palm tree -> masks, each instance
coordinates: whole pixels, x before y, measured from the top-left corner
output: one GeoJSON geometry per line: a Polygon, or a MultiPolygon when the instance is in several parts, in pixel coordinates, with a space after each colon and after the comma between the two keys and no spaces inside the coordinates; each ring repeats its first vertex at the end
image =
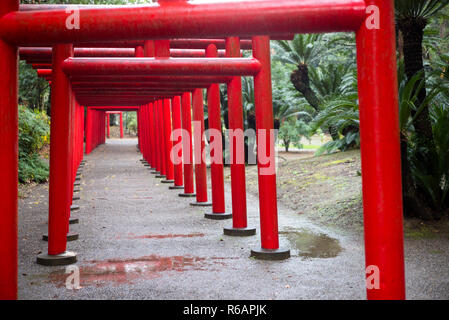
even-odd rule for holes
{"type": "MultiPolygon", "coordinates": [[[[396,23],[398,28],[401,33],[403,42],[403,51],[405,72],[409,81],[416,73],[421,73],[423,81],[425,81],[423,58],[423,43],[424,29],[428,23],[428,19],[448,4],[448,0],[395,0],[395,7],[396,23]]],[[[416,118],[413,123],[418,137],[418,143],[431,149],[434,148],[431,122],[428,108],[424,108],[416,118]]],[[[420,104],[426,99],[426,88],[425,83],[420,89],[418,95],[418,104],[420,104]]]]}
{"type": "Polygon", "coordinates": [[[317,111],[319,110],[319,104],[320,102],[316,94],[312,89],[310,85],[309,72],[309,65],[317,66],[326,50],[326,48],[322,43],[322,35],[318,34],[297,34],[292,41],[278,40],[273,42],[273,48],[276,52],[273,58],[275,60],[294,65],[298,68],[292,72],[290,76],[290,80],[296,89],[301,92],[310,105],[317,111]]]}
{"type": "MultiPolygon", "coordinates": [[[[437,175],[438,169],[434,161],[438,156],[433,135],[432,124],[430,116],[428,99],[426,91],[426,78],[423,59],[423,44],[424,30],[428,23],[429,19],[442,9],[448,4],[448,0],[395,0],[395,12],[397,29],[401,32],[398,37],[402,37],[402,53],[404,64],[404,70],[408,83],[413,83],[410,94],[414,98],[413,105],[421,107],[411,108],[409,116],[413,125],[414,148],[413,155],[415,165],[418,161],[425,165],[428,176],[437,175]]],[[[404,212],[407,216],[416,213],[429,219],[432,215],[424,203],[425,201],[422,196],[423,192],[417,184],[412,174],[412,167],[409,160],[410,149],[409,142],[409,135],[403,131],[401,137],[402,177],[404,212]]],[[[403,117],[402,124],[408,120],[403,117]]]]}

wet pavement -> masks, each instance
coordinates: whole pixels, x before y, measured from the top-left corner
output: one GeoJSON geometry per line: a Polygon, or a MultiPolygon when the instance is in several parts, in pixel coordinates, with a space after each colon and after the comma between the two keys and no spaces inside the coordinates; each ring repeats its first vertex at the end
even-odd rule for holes
{"type": "MultiPolygon", "coordinates": [[[[77,252],[81,289],[68,290],[65,283],[73,270],[65,267],[46,267],[35,264],[36,255],[48,247],[41,237],[47,230],[48,198],[48,185],[38,186],[30,197],[19,200],[19,299],[361,299],[365,299],[363,240],[360,234],[346,234],[321,227],[279,205],[279,223],[281,247],[291,248],[292,257],[284,261],[260,261],[249,257],[251,248],[260,247],[260,235],[245,238],[224,236],[223,227],[231,225],[231,221],[208,220],[203,217],[212,208],[199,208],[188,205],[195,199],[178,197],[179,190],[171,190],[140,163],[141,156],[136,150],[136,139],[117,140],[112,138],[85,157],[86,163],[81,180],[80,200],[74,202],[81,208],[72,215],[80,219],[80,223],[70,226],[72,232],[79,233],[79,240],[68,243],[68,250],[77,252]]],[[[406,242],[407,297],[414,299],[449,299],[449,239],[420,239],[406,242]]],[[[257,196],[248,195],[248,225],[259,228],[257,196]]],[[[226,186],[227,208],[231,210],[230,188],[226,186]]]]}

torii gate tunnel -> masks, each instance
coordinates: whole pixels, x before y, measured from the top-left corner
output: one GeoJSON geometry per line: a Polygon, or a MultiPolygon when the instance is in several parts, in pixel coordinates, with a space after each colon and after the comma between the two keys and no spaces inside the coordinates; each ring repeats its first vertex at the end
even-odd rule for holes
{"type": "MultiPolygon", "coordinates": [[[[265,0],[199,3],[182,0],[164,0],[154,4],[138,6],[123,6],[19,5],[19,0],[2,0],[0,6],[0,182],[0,299],[16,299],[18,267],[18,55],[36,68],[39,75],[52,82],[48,252],[37,257],[37,262],[46,265],[62,265],[76,262],[76,254],[67,250],[67,238],[74,185],[78,168],[82,166],[84,136],[86,140],[85,153],[89,153],[98,145],[105,142],[105,115],[109,112],[136,111],[138,116],[138,146],[143,156],[143,162],[174,189],[183,189],[182,197],[197,197],[191,205],[204,206],[212,205],[212,212],[204,217],[215,219],[232,218],[232,227],[223,229],[225,234],[233,236],[250,236],[255,234],[255,228],[247,225],[246,208],[245,165],[231,162],[232,213],[225,213],[223,174],[223,163],[211,164],[212,201],[208,201],[206,166],[202,156],[205,144],[204,131],[203,89],[207,89],[209,127],[221,131],[219,83],[228,85],[229,129],[243,129],[241,76],[254,77],[255,105],[257,136],[261,247],[251,251],[252,256],[262,259],[280,260],[290,257],[289,249],[279,248],[276,190],[276,173],[265,169],[274,166],[273,115],[271,86],[270,39],[290,39],[295,33],[356,32],[365,238],[365,252],[367,279],[371,270],[379,270],[380,286],[367,286],[367,299],[405,299],[400,156],[393,0],[265,0]],[[252,58],[242,58],[241,50],[252,50],[252,58]],[[172,139],[171,134],[182,128],[183,134],[172,139]],[[183,161],[173,161],[173,153],[183,161]],[[194,124],[192,142],[192,120],[194,124]]],[[[231,150],[235,159],[243,149],[243,143],[235,142],[231,150]]],[[[222,140],[219,135],[210,141],[222,140]]]]}
{"type": "Polygon", "coordinates": [[[107,138],[110,138],[110,114],[119,114],[120,132],[120,138],[123,139],[124,137],[123,118],[123,112],[121,111],[107,111],[106,114],[107,132],[107,138]]]}

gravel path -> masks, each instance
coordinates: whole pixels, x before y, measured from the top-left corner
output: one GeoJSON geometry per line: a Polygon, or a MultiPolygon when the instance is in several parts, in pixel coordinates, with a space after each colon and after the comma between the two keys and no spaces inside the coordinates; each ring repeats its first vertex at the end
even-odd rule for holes
{"type": "MultiPolygon", "coordinates": [[[[71,231],[79,233],[80,240],[68,243],[68,249],[78,253],[78,267],[80,271],[81,290],[68,290],[65,286],[67,276],[65,267],[46,267],[35,264],[36,254],[46,250],[46,243],[40,239],[47,229],[48,185],[37,186],[33,193],[19,201],[19,299],[365,299],[363,240],[359,235],[344,234],[317,225],[287,208],[279,207],[280,216],[281,246],[292,248],[292,258],[279,262],[260,261],[249,258],[250,249],[260,245],[260,234],[245,239],[223,236],[223,227],[231,225],[231,221],[213,221],[202,218],[211,208],[194,208],[188,204],[193,200],[178,197],[179,190],[170,190],[150,173],[140,162],[141,155],[136,151],[136,139],[112,140],[84,158],[87,162],[81,180],[81,200],[76,202],[81,210],[73,215],[80,218],[80,224],[71,226],[71,231]]],[[[414,299],[449,299],[449,238],[446,242],[439,239],[421,239],[406,241],[407,297],[414,299]]],[[[249,225],[259,228],[257,198],[248,194],[248,207],[249,225]]],[[[230,209],[230,191],[227,185],[226,200],[230,209]]]]}

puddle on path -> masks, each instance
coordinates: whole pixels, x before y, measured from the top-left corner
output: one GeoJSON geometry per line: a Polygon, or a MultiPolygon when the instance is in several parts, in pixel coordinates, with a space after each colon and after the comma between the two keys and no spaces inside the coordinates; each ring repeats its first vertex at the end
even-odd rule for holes
{"type": "MultiPolygon", "coordinates": [[[[87,265],[80,266],[79,270],[81,287],[88,286],[95,286],[100,287],[108,284],[119,285],[132,283],[137,280],[143,279],[147,280],[161,277],[164,272],[206,271],[215,271],[219,270],[226,265],[226,260],[237,259],[235,258],[211,257],[180,256],[164,257],[154,255],[131,259],[113,259],[101,261],[93,261],[87,262],[87,265]]],[[[64,287],[69,274],[65,274],[64,270],[59,270],[49,274],[50,281],[58,287],[64,287]]]]}
{"type": "Polygon", "coordinates": [[[303,229],[287,229],[280,232],[290,243],[292,249],[298,251],[299,256],[307,258],[332,258],[337,256],[343,250],[338,240],[330,237],[328,235],[321,233],[314,233],[309,230],[303,229]]]}

